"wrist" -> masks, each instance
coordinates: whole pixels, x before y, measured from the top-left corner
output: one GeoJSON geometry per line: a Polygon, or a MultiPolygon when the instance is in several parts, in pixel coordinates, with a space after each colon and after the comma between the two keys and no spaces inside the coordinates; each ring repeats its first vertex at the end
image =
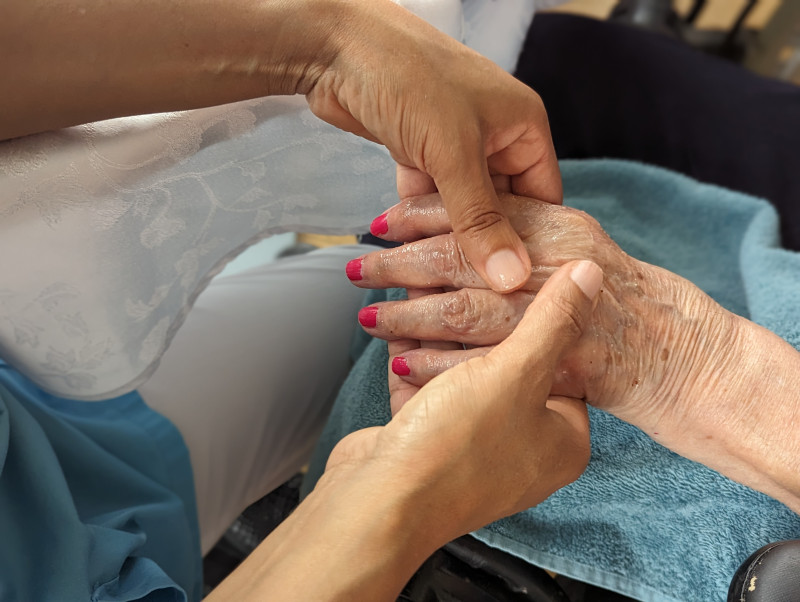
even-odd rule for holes
{"type": "Polygon", "coordinates": [[[800,353],[776,335],[748,320],[724,309],[689,282],[667,272],[656,279],[657,287],[643,296],[656,300],[667,311],[643,324],[650,342],[644,359],[655,367],[656,387],[637,396],[636,403],[648,410],[631,421],[660,443],[683,456],[703,464],[735,480],[781,501],[796,511],[800,510],[800,432],[790,426],[800,421],[800,353]]]}
{"type": "MultiPolygon", "coordinates": [[[[283,95],[306,94],[313,88],[320,77],[329,70],[344,50],[345,41],[349,38],[356,36],[358,5],[347,0],[301,0],[280,3],[276,9],[270,6],[264,10],[264,18],[271,22],[270,29],[275,32],[274,38],[267,41],[266,57],[259,62],[263,66],[264,84],[269,88],[264,95],[283,95]]],[[[253,75],[246,62],[239,70],[248,75],[253,75]]]]}
{"type": "Polygon", "coordinates": [[[259,547],[232,576],[213,593],[220,599],[254,600],[269,599],[294,600],[395,600],[408,580],[427,557],[448,540],[438,538],[434,529],[428,528],[426,512],[413,489],[391,480],[386,472],[366,462],[359,462],[336,467],[324,474],[315,488],[301,504],[259,547]]]}
{"type": "Polygon", "coordinates": [[[0,25],[0,34],[12,47],[27,48],[30,52],[9,55],[5,65],[10,94],[4,101],[4,112],[0,116],[0,139],[127,115],[192,109],[276,94],[295,94],[331,65],[340,50],[336,43],[354,31],[346,26],[348,15],[358,9],[334,0],[289,0],[269,2],[204,0],[193,2],[123,1],[97,5],[85,11],[67,3],[41,1],[33,8],[23,0],[12,0],[7,17],[0,25]]]}
{"type": "Polygon", "coordinates": [[[732,338],[724,348],[726,357],[715,377],[708,379],[697,393],[705,395],[706,412],[694,412],[693,439],[704,443],[701,461],[729,477],[779,500],[796,512],[800,512],[800,431],[795,427],[800,421],[800,353],[775,334],[742,317],[734,316],[736,326],[732,338]]]}
{"type": "Polygon", "coordinates": [[[288,0],[281,2],[257,3],[247,1],[238,3],[232,10],[229,6],[221,12],[234,15],[219,14],[208,23],[191,23],[207,27],[210,31],[197,33],[198,41],[207,40],[193,54],[189,54],[184,68],[187,73],[197,73],[199,85],[204,88],[210,84],[212,94],[224,89],[234,100],[272,95],[291,95],[304,92],[332,63],[341,49],[338,42],[351,19],[349,15],[353,10],[348,4],[333,0],[288,0]]]}

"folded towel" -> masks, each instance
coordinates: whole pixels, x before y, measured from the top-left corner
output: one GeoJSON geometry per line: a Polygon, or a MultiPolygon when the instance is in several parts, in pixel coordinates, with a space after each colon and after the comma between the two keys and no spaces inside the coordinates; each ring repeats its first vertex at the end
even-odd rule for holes
{"type": "MultiPolygon", "coordinates": [[[[603,412],[591,409],[592,455],[585,475],[538,506],[495,523],[475,533],[479,539],[544,568],[642,600],[672,602],[724,602],[732,575],[749,554],[770,541],[800,537],[800,518],[783,505],[661,447],[637,429],[603,412]]],[[[634,257],[664,267],[689,279],[730,310],[763,325],[800,349],[800,255],[778,248],[778,217],[767,202],[703,183],[657,168],[621,161],[593,160],[562,162],[566,202],[593,215],[620,246],[634,257]]],[[[310,489],[323,470],[326,458],[337,441],[354,430],[385,423],[390,417],[386,379],[386,343],[358,337],[356,352],[361,354],[340,394],[314,457],[305,487],[310,489]]],[[[400,291],[389,291],[390,298],[399,298],[400,291]]],[[[371,302],[379,299],[385,292],[376,292],[371,302]]]]}

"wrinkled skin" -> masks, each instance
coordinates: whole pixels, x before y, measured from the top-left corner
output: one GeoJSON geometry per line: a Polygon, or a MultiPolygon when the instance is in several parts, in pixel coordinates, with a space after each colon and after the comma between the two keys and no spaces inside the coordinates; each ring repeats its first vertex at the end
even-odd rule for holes
{"type": "Polygon", "coordinates": [[[433,379],[404,405],[386,426],[356,431],[340,441],[328,460],[326,475],[335,475],[337,467],[368,461],[382,465],[381,473],[392,476],[393,482],[415,482],[427,508],[447,509],[444,523],[452,521],[457,525],[448,535],[449,539],[536,504],[580,476],[588,463],[590,452],[588,415],[584,404],[578,400],[550,395],[554,369],[560,357],[571,348],[589,323],[595,292],[587,292],[570,279],[577,266],[587,263],[593,268],[596,292],[603,280],[599,269],[588,262],[572,262],[554,274],[536,300],[519,316],[517,328],[502,342],[484,356],[470,359],[433,379]],[[533,439],[528,435],[535,428],[541,433],[533,439]],[[537,333],[537,340],[531,344],[532,333],[537,333]]]}
{"type": "Polygon", "coordinates": [[[394,600],[423,561],[448,541],[500,518],[535,505],[580,476],[591,455],[587,407],[580,401],[550,396],[553,369],[561,356],[580,336],[590,317],[594,299],[602,284],[602,272],[594,263],[582,261],[567,264],[548,281],[513,333],[487,355],[465,362],[429,382],[384,426],[360,429],[344,437],[330,453],[325,472],[309,495],[208,599],[223,601],[234,600],[394,600]],[[540,436],[530,437],[532,429],[540,429],[540,436]]]}
{"type": "Polygon", "coordinates": [[[371,288],[410,287],[409,301],[378,304],[376,327],[365,329],[372,335],[390,340],[390,355],[404,358],[409,373],[401,377],[389,371],[393,410],[397,410],[420,386],[437,374],[467,358],[483,355],[510,333],[545,280],[559,266],[574,259],[587,258],[599,264],[606,276],[591,323],[575,348],[566,355],[557,368],[552,393],[582,399],[636,425],[658,439],[660,424],[692,413],[688,406],[701,397],[718,370],[726,366],[723,351],[732,339],[734,324],[731,315],[689,282],[669,272],[637,260],[624,253],[589,215],[574,209],[501,193],[500,200],[526,247],[533,265],[530,279],[521,290],[505,295],[492,292],[475,272],[451,232],[448,220],[435,193],[410,199],[391,209],[386,218],[390,228],[383,238],[399,241],[418,241],[393,249],[373,253],[363,258],[358,286],[371,288]]]}

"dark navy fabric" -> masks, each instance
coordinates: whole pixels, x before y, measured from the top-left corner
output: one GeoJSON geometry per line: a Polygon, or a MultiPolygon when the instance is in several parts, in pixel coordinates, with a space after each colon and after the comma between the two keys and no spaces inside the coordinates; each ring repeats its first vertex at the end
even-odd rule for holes
{"type": "Polygon", "coordinates": [[[517,67],[516,76],[540,94],[547,109],[558,158],[622,158],[669,168],[699,180],[767,199],[775,206],[781,218],[782,243],[787,249],[800,249],[800,87],[755,75],[740,66],[700,52],[675,39],[626,25],[564,14],[539,14],[534,18],[517,67]]]}

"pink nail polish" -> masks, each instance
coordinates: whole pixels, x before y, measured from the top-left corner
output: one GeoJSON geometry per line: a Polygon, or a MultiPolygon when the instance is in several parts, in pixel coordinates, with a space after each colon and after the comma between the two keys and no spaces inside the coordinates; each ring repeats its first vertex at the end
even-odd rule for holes
{"type": "Polygon", "coordinates": [[[347,263],[346,268],[346,274],[348,278],[352,281],[357,281],[362,280],[362,258],[358,258],[352,260],[347,263]]]}
{"type": "Polygon", "coordinates": [[[377,319],[378,307],[365,307],[360,310],[358,314],[358,319],[360,324],[367,328],[374,328],[377,323],[377,319]]]}
{"type": "Polygon", "coordinates": [[[393,358],[391,366],[393,373],[400,376],[406,376],[410,374],[410,370],[408,366],[406,358],[398,356],[398,357],[393,358]]]}
{"type": "Polygon", "coordinates": [[[385,213],[372,220],[374,221],[371,223],[370,230],[371,234],[375,236],[379,236],[388,233],[388,226],[387,217],[385,213]]]}

